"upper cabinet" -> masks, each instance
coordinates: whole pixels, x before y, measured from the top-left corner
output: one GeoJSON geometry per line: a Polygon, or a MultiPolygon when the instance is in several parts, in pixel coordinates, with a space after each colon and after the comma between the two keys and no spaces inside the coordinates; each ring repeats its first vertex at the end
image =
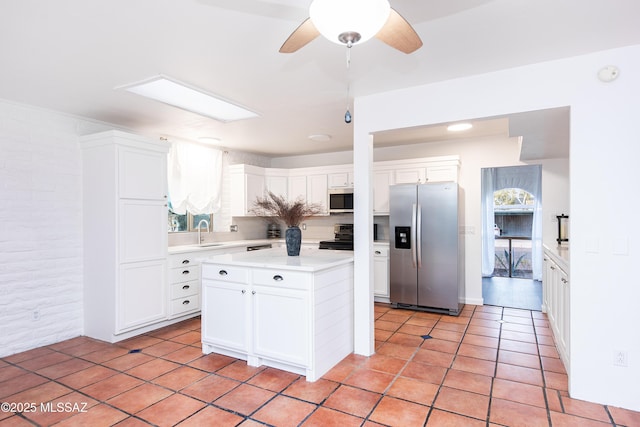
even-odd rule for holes
{"type": "Polygon", "coordinates": [[[167,155],[163,153],[125,146],[121,146],[118,154],[119,158],[118,162],[119,168],[118,176],[119,188],[119,193],[121,198],[154,200],[167,198],[167,155]]]}
{"type": "MultiPolygon", "coordinates": [[[[323,209],[322,215],[328,215],[328,189],[354,188],[353,165],[344,165],[286,169],[264,168],[243,164],[230,166],[231,184],[231,216],[250,216],[252,207],[256,197],[263,197],[267,190],[293,201],[300,197],[310,203],[320,204],[323,209]]],[[[452,181],[457,183],[460,162],[458,156],[443,156],[441,157],[410,159],[406,160],[375,162],[373,174],[374,200],[373,214],[378,215],[389,215],[389,186],[395,184],[452,181]]]]}
{"type": "Polygon", "coordinates": [[[342,172],[328,173],[328,188],[353,188],[353,172],[349,171],[342,172]]]}
{"type": "Polygon", "coordinates": [[[307,195],[306,199],[309,204],[318,204],[321,209],[321,214],[328,214],[328,197],[327,174],[307,175],[307,195]]]}
{"type": "Polygon", "coordinates": [[[264,197],[266,188],[265,183],[264,169],[262,168],[249,165],[232,165],[230,168],[231,192],[230,196],[231,200],[231,216],[250,216],[254,214],[251,211],[255,202],[258,197],[264,197]]]}

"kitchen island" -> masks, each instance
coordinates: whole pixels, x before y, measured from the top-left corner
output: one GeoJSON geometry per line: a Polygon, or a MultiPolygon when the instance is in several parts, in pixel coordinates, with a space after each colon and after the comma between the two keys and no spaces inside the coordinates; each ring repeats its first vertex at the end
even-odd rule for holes
{"type": "Polygon", "coordinates": [[[348,251],[309,250],[296,257],[287,256],[285,247],[266,250],[218,255],[202,260],[202,346],[204,354],[214,352],[246,360],[251,367],[265,365],[304,375],[308,381],[315,381],[341,360],[353,351],[353,253],[348,251]]]}

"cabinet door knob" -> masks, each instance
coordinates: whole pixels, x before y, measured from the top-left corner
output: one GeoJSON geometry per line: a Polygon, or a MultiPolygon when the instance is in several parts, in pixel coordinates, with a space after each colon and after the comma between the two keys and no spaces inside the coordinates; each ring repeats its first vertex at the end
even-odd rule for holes
{"type": "Polygon", "coordinates": [[[187,305],[191,302],[188,300],[184,300],[182,304],[185,305],[187,305]]]}
{"type": "Polygon", "coordinates": [[[219,273],[219,275],[224,276],[226,276],[228,274],[226,270],[220,270],[219,273]]]}
{"type": "Polygon", "coordinates": [[[275,275],[274,277],[273,275],[273,280],[278,281],[282,281],[283,279],[284,278],[280,275],[275,275]]]}
{"type": "Polygon", "coordinates": [[[190,271],[189,270],[185,270],[181,273],[184,275],[190,274],[190,271]]]}
{"type": "Polygon", "coordinates": [[[190,263],[191,262],[187,259],[186,259],[182,261],[182,264],[185,265],[190,263]]]}
{"type": "Polygon", "coordinates": [[[252,291],[252,295],[255,295],[256,293],[256,291],[252,291]]]}
{"type": "Polygon", "coordinates": [[[190,285],[185,285],[181,288],[184,290],[186,290],[190,288],[190,285]]]}
{"type": "Polygon", "coordinates": [[[376,256],[377,255],[380,255],[382,253],[379,251],[375,251],[376,256]]]}
{"type": "Polygon", "coordinates": [[[247,291],[243,289],[241,292],[243,294],[247,293],[245,292],[247,291]]]}

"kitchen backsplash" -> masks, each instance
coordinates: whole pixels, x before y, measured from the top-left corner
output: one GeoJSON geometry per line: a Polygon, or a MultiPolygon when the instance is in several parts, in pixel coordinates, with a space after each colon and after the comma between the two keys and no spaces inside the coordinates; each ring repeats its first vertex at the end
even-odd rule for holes
{"type": "MultiPolygon", "coordinates": [[[[262,218],[242,217],[232,217],[232,225],[237,226],[238,232],[222,231],[215,231],[211,233],[202,232],[204,242],[246,240],[263,239],[267,238],[267,231],[268,221],[262,218]]],[[[302,238],[310,240],[330,240],[334,238],[334,225],[338,223],[353,223],[353,214],[348,213],[346,214],[334,214],[329,216],[317,217],[309,219],[302,223],[307,227],[302,229],[302,238]]],[[[169,233],[169,246],[175,246],[197,244],[197,232],[179,232],[177,233],[169,233]]],[[[375,216],[374,223],[378,224],[378,240],[389,240],[389,224],[388,217],[384,216],[375,216]]],[[[280,225],[283,238],[285,226],[280,225]]],[[[215,225],[216,219],[214,214],[214,223],[215,225]]]]}

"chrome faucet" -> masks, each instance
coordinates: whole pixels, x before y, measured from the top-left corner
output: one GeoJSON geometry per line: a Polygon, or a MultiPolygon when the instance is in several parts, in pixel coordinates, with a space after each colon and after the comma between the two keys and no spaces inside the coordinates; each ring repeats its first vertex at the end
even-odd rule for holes
{"type": "Polygon", "coordinates": [[[197,227],[198,229],[198,243],[201,244],[203,243],[201,235],[201,227],[203,223],[206,224],[207,232],[210,232],[209,227],[209,222],[205,219],[201,219],[203,220],[200,220],[197,227]]]}

